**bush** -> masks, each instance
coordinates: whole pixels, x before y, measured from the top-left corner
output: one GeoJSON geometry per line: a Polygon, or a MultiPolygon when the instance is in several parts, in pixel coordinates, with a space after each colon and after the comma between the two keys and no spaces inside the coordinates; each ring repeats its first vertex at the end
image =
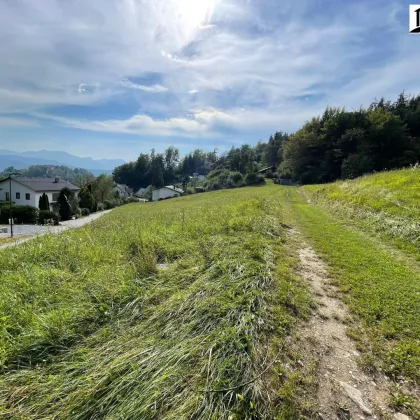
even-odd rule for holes
{"type": "Polygon", "coordinates": [[[90,214],[90,210],[86,208],[82,208],[81,211],[81,215],[84,216],[89,216],[90,214]]]}
{"type": "Polygon", "coordinates": [[[214,179],[210,179],[206,184],[206,191],[212,191],[219,190],[223,188],[223,186],[220,181],[219,178],[212,178],[214,179]]]}
{"type": "Polygon", "coordinates": [[[229,177],[234,183],[235,184],[242,184],[244,179],[242,174],[239,172],[231,172],[229,176],[229,177]]]}
{"type": "Polygon", "coordinates": [[[232,188],[236,188],[244,186],[244,181],[243,176],[240,172],[234,171],[232,172],[226,169],[219,169],[212,172],[208,175],[206,180],[204,184],[206,191],[211,191],[218,190],[226,188],[228,189],[232,188]]]}
{"type": "Polygon", "coordinates": [[[64,192],[64,188],[60,193],[60,194],[57,200],[60,206],[59,211],[60,219],[64,221],[70,220],[72,216],[72,209],[67,197],[64,192]]]}
{"type": "Polygon", "coordinates": [[[92,194],[89,190],[88,188],[82,188],[79,193],[79,206],[82,208],[88,208],[90,212],[95,212],[97,208],[97,205],[95,200],[92,194]]]}
{"type": "Polygon", "coordinates": [[[104,203],[103,203],[106,209],[112,209],[116,207],[116,200],[105,200],[104,203]]]}
{"type": "Polygon", "coordinates": [[[105,210],[106,207],[104,203],[98,203],[97,208],[98,211],[102,211],[105,210]]]}
{"type": "Polygon", "coordinates": [[[128,203],[139,203],[140,201],[140,199],[136,197],[129,197],[128,199],[128,203]]]}
{"type": "MultiPolygon", "coordinates": [[[[12,216],[15,222],[19,224],[36,224],[38,216],[38,209],[32,206],[28,206],[12,205],[12,216]]],[[[0,223],[5,224],[9,223],[9,203],[1,206],[0,209],[0,223]]]]}
{"type": "Polygon", "coordinates": [[[47,210],[40,210],[38,216],[38,224],[45,225],[49,224],[58,225],[59,223],[59,218],[57,214],[51,211],[47,210]]]}
{"type": "Polygon", "coordinates": [[[245,180],[246,185],[250,186],[253,185],[262,185],[265,183],[265,179],[264,176],[255,172],[251,172],[246,175],[245,180]]]}
{"type": "Polygon", "coordinates": [[[186,192],[187,195],[191,195],[196,193],[196,190],[192,187],[188,186],[190,187],[187,187],[186,192]]]}

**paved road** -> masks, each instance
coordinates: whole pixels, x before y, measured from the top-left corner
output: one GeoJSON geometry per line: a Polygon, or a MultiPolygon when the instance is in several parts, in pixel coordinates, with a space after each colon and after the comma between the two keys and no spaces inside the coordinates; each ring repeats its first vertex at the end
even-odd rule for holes
{"type": "MultiPolygon", "coordinates": [[[[17,241],[0,245],[0,249],[12,246],[15,246],[32,239],[37,236],[48,234],[46,233],[57,234],[63,232],[69,229],[78,228],[90,223],[113,210],[107,210],[102,212],[93,214],[89,216],[79,219],[61,222],[59,226],[51,226],[29,225],[15,225],[13,228],[14,234],[18,240],[17,241]],[[19,236],[30,236],[32,237],[19,240],[19,236]]],[[[10,235],[10,226],[0,225],[0,228],[4,227],[8,227],[8,234],[0,234],[0,238],[9,237],[10,235]]]]}

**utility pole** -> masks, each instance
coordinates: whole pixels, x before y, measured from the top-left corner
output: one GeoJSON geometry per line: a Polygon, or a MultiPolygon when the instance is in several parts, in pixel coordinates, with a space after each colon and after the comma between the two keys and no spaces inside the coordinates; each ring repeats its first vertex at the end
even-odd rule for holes
{"type": "Polygon", "coordinates": [[[13,238],[13,227],[12,208],[12,175],[17,175],[20,173],[14,172],[11,173],[10,172],[8,177],[9,181],[9,217],[11,234],[11,238],[13,238]]]}

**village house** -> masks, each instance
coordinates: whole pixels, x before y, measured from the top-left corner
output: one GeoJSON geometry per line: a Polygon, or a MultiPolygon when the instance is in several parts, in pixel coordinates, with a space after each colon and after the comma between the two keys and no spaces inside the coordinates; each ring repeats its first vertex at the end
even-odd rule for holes
{"type": "Polygon", "coordinates": [[[136,197],[143,198],[150,192],[152,187],[150,186],[146,187],[148,188],[141,188],[133,195],[136,197]]]}
{"type": "Polygon", "coordinates": [[[58,178],[33,178],[17,177],[11,179],[11,200],[10,199],[10,182],[8,178],[0,180],[0,201],[11,201],[18,205],[27,205],[38,208],[40,197],[45,193],[48,197],[50,205],[52,205],[57,201],[60,191],[64,188],[69,188],[75,195],[77,197],[79,191],[78,187],[65,180],[58,178]]]}
{"type": "Polygon", "coordinates": [[[152,194],[152,201],[157,201],[180,196],[185,192],[183,190],[170,185],[171,186],[167,186],[154,190],[152,194]]]}
{"type": "Polygon", "coordinates": [[[115,184],[113,190],[114,194],[115,194],[119,197],[117,198],[130,197],[133,195],[134,190],[126,185],[124,184],[115,184]]]}

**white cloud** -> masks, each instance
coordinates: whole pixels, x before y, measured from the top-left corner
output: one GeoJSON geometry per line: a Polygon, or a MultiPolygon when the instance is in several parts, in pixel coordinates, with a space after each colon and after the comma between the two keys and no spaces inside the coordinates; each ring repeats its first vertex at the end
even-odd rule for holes
{"type": "Polygon", "coordinates": [[[168,88],[158,84],[147,86],[134,83],[127,79],[123,79],[120,83],[120,85],[124,87],[129,88],[140,90],[145,92],[154,93],[160,93],[167,92],[168,88]]]}
{"type": "Polygon", "coordinates": [[[141,0],[92,0],[83,4],[83,9],[77,1],[45,0],[33,1],[23,0],[19,2],[0,2],[0,48],[1,56],[9,58],[0,66],[0,112],[41,113],[56,106],[75,105],[94,107],[100,104],[110,104],[117,111],[128,88],[157,95],[130,95],[147,97],[147,103],[133,103],[130,118],[84,121],[48,116],[58,124],[90,131],[121,133],[146,133],[156,135],[216,136],[227,129],[249,132],[256,130],[293,129],[329,104],[355,106],[368,103],[376,96],[392,96],[403,89],[417,93],[418,77],[416,69],[420,67],[420,45],[415,37],[408,37],[398,18],[407,12],[399,3],[367,2],[354,2],[323,10],[307,25],[305,13],[314,6],[314,2],[285,0],[281,6],[274,0],[263,2],[235,0],[156,0],[148,2],[141,0]],[[156,82],[136,84],[131,80],[147,80],[147,74],[159,74],[156,82]],[[376,41],[369,40],[372,33],[381,34],[376,41]],[[161,93],[166,93],[169,98],[162,101],[161,93]],[[297,97],[310,99],[298,102],[297,97]]]}

